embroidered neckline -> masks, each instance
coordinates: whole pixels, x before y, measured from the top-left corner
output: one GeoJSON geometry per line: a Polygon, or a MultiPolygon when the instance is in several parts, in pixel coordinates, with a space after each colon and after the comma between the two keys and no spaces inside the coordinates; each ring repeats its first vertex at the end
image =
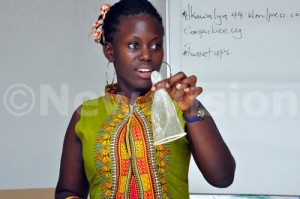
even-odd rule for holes
{"type": "MultiPolygon", "coordinates": [[[[116,84],[106,85],[105,88],[105,98],[112,103],[121,104],[129,104],[129,99],[125,96],[117,93],[117,84],[115,83],[116,84]]],[[[153,100],[154,94],[154,92],[150,90],[143,96],[140,96],[135,100],[135,104],[141,104],[154,101],[153,100]]]]}

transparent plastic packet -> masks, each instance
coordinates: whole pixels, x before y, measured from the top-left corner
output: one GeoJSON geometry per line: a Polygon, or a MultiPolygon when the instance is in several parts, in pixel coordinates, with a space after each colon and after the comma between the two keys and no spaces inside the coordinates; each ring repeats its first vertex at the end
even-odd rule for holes
{"type": "MultiPolygon", "coordinates": [[[[167,92],[163,87],[155,92],[152,106],[151,111],[152,127],[153,133],[154,145],[158,145],[173,141],[182,137],[186,135],[182,127],[175,108],[171,98],[167,92]]],[[[151,80],[153,84],[157,83],[157,82],[162,80],[162,77],[160,73],[154,70],[151,75],[151,80]]]]}

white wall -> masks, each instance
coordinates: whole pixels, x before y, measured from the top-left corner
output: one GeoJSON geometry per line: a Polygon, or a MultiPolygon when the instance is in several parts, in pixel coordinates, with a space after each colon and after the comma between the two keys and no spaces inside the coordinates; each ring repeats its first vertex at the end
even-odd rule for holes
{"type": "Polygon", "coordinates": [[[0,152],[1,156],[0,173],[0,189],[51,187],[55,186],[58,176],[60,158],[64,133],[73,111],[80,103],[81,95],[95,96],[101,94],[104,83],[104,68],[106,64],[100,50],[100,46],[96,46],[89,36],[91,25],[96,18],[99,5],[96,1],[92,1],[81,3],[81,1],[62,1],[56,0],[52,1],[40,0],[21,1],[15,0],[2,0],[0,4],[1,50],[1,103],[1,129],[0,152]]]}

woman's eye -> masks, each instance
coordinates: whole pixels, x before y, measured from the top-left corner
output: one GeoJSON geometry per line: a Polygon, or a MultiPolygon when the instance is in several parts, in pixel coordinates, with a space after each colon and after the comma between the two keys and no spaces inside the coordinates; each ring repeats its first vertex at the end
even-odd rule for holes
{"type": "Polygon", "coordinates": [[[130,44],[128,45],[130,49],[138,49],[139,45],[137,42],[130,42],[132,43],[128,43],[130,44]]]}
{"type": "Polygon", "coordinates": [[[151,46],[152,51],[153,50],[157,50],[161,49],[161,44],[155,44],[151,46]]]}

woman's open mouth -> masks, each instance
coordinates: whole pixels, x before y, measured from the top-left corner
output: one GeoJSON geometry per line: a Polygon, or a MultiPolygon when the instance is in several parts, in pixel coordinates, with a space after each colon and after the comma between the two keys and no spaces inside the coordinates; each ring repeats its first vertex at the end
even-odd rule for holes
{"type": "Polygon", "coordinates": [[[148,69],[142,68],[144,69],[139,69],[135,70],[137,71],[137,76],[141,77],[139,78],[147,79],[151,78],[151,73],[154,71],[152,69],[148,69]]]}

